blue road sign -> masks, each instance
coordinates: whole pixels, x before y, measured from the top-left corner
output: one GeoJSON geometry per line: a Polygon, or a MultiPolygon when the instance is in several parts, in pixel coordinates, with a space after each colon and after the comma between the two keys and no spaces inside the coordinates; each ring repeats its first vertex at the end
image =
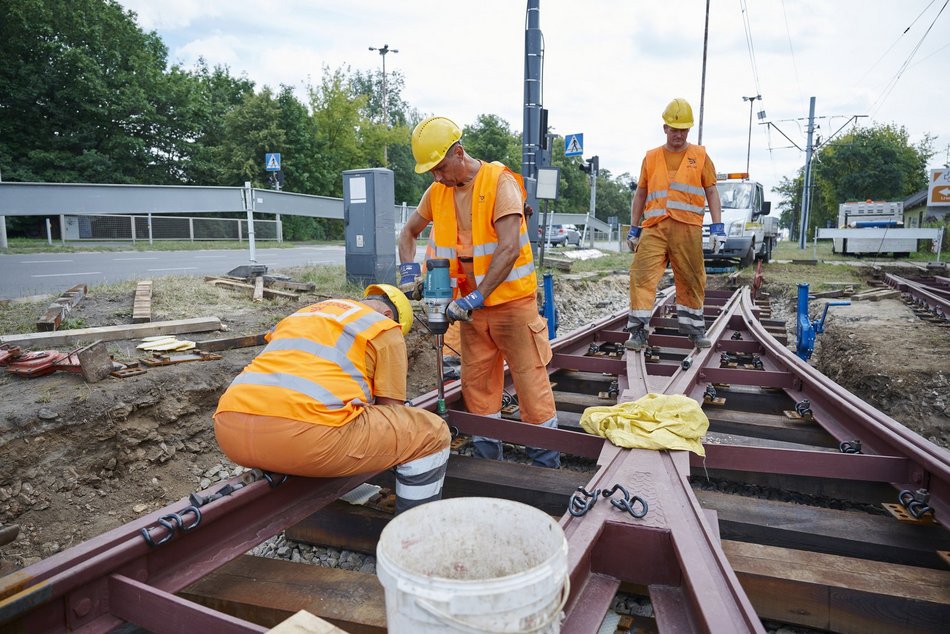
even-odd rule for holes
{"type": "Polygon", "coordinates": [[[583,156],[583,133],[578,133],[565,136],[565,157],[576,156],[583,156]]]}
{"type": "Polygon", "coordinates": [[[265,159],[266,171],[281,171],[281,153],[265,153],[265,159]]]}

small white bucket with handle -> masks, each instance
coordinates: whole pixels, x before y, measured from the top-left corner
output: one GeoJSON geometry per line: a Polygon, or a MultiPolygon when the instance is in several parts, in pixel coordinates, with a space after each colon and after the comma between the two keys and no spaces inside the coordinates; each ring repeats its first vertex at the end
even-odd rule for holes
{"type": "Polygon", "coordinates": [[[407,511],[394,518],[383,531],[377,546],[377,574],[385,590],[388,632],[396,634],[420,634],[454,632],[479,633],[527,633],[550,634],[559,632],[562,610],[569,594],[567,570],[567,541],[558,523],[545,513],[525,504],[492,498],[473,498],[469,497],[431,502],[407,511]]]}

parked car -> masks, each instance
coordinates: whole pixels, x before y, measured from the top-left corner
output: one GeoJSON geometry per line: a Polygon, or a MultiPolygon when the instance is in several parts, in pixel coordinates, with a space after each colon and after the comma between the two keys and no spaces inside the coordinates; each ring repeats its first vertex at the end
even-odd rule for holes
{"type": "MultiPolygon", "coordinates": [[[[576,246],[580,244],[580,235],[575,226],[570,224],[564,225],[558,224],[548,225],[547,238],[546,242],[553,246],[563,246],[568,244],[576,246]]],[[[539,226],[539,238],[541,234],[541,229],[539,226]]]]}

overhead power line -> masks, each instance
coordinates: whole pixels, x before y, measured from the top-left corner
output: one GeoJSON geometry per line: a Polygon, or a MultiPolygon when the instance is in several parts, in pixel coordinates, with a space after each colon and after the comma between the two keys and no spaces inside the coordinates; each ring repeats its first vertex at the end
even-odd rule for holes
{"type": "Polygon", "coordinates": [[[761,90],[755,58],[754,48],[746,0],[740,0],[740,4],[747,44],[756,92],[757,94],[761,94],[761,90]]]}
{"type": "Polygon", "coordinates": [[[859,83],[865,79],[902,39],[910,30],[913,26],[920,18],[933,4],[937,0],[931,0],[927,5],[910,24],[904,29],[887,50],[885,50],[875,63],[861,76],[859,83]]]}
{"type": "Polygon", "coordinates": [[[796,85],[803,108],[804,108],[805,100],[802,91],[797,66],[797,62],[792,44],[791,33],[788,21],[788,17],[784,0],[782,0],[782,7],[788,44],[794,71],[796,85]]]}
{"type": "Polygon", "coordinates": [[[936,22],[942,14],[950,0],[946,0],[920,39],[911,51],[907,58],[898,70],[894,77],[887,84],[878,98],[872,105],[870,110],[872,114],[876,113],[883,105],[895,87],[929,33],[936,22]]]}

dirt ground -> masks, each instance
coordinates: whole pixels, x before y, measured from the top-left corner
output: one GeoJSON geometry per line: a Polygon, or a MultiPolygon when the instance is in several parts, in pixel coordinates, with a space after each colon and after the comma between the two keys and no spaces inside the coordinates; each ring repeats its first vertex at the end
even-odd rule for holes
{"type": "MultiPolygon", "coordinates": [[[[151,368],[144,375],[87,385],[78,375],[59,373],[31,380],[0,374],[0,526],[19,525],[18,540],[0,548],[0,562],[7,568],[30,564],[182,498],[233,473],[235,468],[217,449],[210,420],[219,395],[260,348],[223,351],[221,360],[151,368]]],[[[886,300],[833,309],[812,361],[819,369],[906,425],[945,447],[950,446],[950,397],[948,387],[950,329],[920,320],[899,300],[886,300]]],[[[260,305],[231,299],[227,290],[199,288],[181,304],[162,303],[163,281],[155,280],[157,320],[214,315],[222,318],[229,332],[189,335],[194,340],[260,333],[297,308],[319,300],[321,295],[306,295],[295,301],[266,301],[260,305]]],[[[594,276],[561,275],[555,284],[561,335],[627,308],[627,273],[594,276]]],[[[93,289],[71,316],[90,326],[130,323],[131,293],[128,289],[93,289]]],[[[435,387],[435,354],[432,339],[417,322],[408,340],[411,398],[435,387]]],[[[771,292],[776,313],[794,322],[794,286],[767,279],[766,291],[771,292]]],[[[120,361],[135,358],[137,341],[111,342],[108,350],[120,361]]],[[[26,308],[39,315],[48,300],[26,308]]],[[[724,279],[710,278],[711,285],[724,284],[724,279]]]]}

